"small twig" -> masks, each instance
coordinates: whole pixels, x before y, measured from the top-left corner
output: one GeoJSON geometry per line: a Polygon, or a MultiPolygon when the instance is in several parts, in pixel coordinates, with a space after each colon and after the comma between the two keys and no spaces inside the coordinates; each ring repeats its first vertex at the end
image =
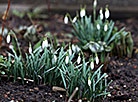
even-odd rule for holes
{"type": "Polygon", "coordinates": [[[72,99],[75,95],[78,90],[78,87],[76,87],[72,94],[69,98],[68,102],[71,102],[72,99]]]}
{"type": "Polygon", "coordinates": [[[8,5],[5,15],[4,13],[4,18],[3,22],[1,35],[0,40],[0,46],[1,46],[3,35],[4,28],[6,20],[10,6],[11,0],[8,1],[8,5]]]}

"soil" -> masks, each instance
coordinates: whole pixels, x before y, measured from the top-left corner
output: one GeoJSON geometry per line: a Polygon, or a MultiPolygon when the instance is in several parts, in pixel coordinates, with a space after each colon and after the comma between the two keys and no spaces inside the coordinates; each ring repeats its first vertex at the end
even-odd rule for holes
{"type": "MultiPolygon", "coordinates": [[[[121,28],[121,27],[126,26],[126,30],[132,32],[132,36],[134,41],[134,49],[132,58],[122,57],[124,58],[119,58],[116,56],[111,57],[108,66],[107,72],[109,76],[108,79],[113,81],[107,90],[111,92],[111,95],[108,95],[106,99],[104,99],[104,102],[138,102],[138,33],[138,19],[134,18],[129,18],[131,19],[120,20],[116,20],[116,25],[121,28]]],[[[52,91],[52,87],[48,85],[39,85],[35,86],[32,84],[27,84],[23,85],[19,82],[12,82],[4,79],[0,80],[0,100],[1,102],[5,102],[13,100],[15,100],[18,102],[64,102],[64,93],[54,92],[52,91]]],[[[50,16],[46,19],[33,19],[33,24],[38,24],[39,22],[39,28],[42,28],[38,30],[41,34],[43,34],[47,32],[52,32],[53,36],[57,36],[59,43],[62,43],[64,39],[66,43],[70,42],[74,43],[78,41],[76,38],[72,37],[69,36],[71,32],[71,26],[69,25],[65,25],[63,22],[63,16],[57,14],[53,16],[50,16]]],[[[31,25],[32,23],[27,17],[23,19],[21,19],[15,16],[11,16],[7,21],[6,25],[8,25],[8,27],[14,29],[12,28],[18,27],[21,25],[31,25]]],[[[18,35],[19,42],[22,43],[21,49],[22,48],[26,53],[28,49],[28,42],[30,41],[24,41],[24,40],[21,35],[18,35]]],[[[0,53],[6,56],[5,50],[8,50],[8,46],[4,41],[3,44],[0,50],[0,53]]]]}

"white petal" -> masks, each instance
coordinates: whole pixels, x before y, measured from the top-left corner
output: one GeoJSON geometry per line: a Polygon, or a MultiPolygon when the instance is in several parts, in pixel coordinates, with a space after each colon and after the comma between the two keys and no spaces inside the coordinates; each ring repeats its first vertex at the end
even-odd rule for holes
{"type": "Polygon", "coordinates": [[[69,56],[73,55],[72,54],[72,51],[70,47],[69,49],[69,56]]]}
{"type": "Polygon", "coordinates": [[[45,49],[43,48],[48,47],[48,41],[46,40],[45,39],[42,43],[42,48],[45,49]]]}
{"type": "Polygon", "coordinates": [[[95,62],[91,61],[90,66],[93,71],[94,68],[94,63],[95,62]]]}
{"type": "Polygon", "coordinates": [[[68,24],[68,18],[69,17],[65,16],[64,21],[65,24],[68,24]]]}
{"type": "Polygon", "coordinates": [[[30,46],[29,48],[29,52],[31,55],[32,51],[32,48],[30,46]]]}
{"type": "Polygon", "coordinates": [[[84,8],[82,9],[81,9],[80,13],[80,17],[84,17],[86,14],[86,12],[84,8]]]}
{"type": "Polygon", "coordinates": [[[7,40],[7,43],[10,43],[10,38],[11,40],[9,33],[6,40],[7,40]]]}
{"type": "Polygon", "coordinates": [[[97,5],[97,0],[94,0],[93,6],[96,7],[97,5]]]}
{"type": "Polygon", "coordinates": [[[97,29],[100,30],[100,26],[101,25],[97,24],[97,29]]]}
{"type": "Polygon", "coordinates": [[[77,59],[77,64],[80,64],[81,60],[80,54],[77,59]]]}
{"type": "Polygon", "coordinates": [[[100,63],[99,62],[99,59],[97,55],[96,57],[96,64],[100,63]]]}
{"type": "Polygon", "coordinates": [[[77,18],[78,17],[74,17],[72,21],[74,24],[76,22],[77,18]]]}
{"type": "Polygon", "coordinates": [[[109,19],[110,14],[109,10],[107,9],[109,8],[106,8],[105,15],[106,20],[108,17],[109,19]]]}
{"type": "Polygon", "coordinates": [[[91,86],[91,81],[92,80],[88,79],[88,85],[91,86]]]}
{"type": "Polygon", "coordinates": [[[108,26],[109,25],[105,24],[104,29],[105,33],[108,29],[108,26]]]}
{"type": "Polygon", "coordinates": [[[66,56],[66,57],[65,61],[67,65],[69,62],[69,56],[66,56]]]}

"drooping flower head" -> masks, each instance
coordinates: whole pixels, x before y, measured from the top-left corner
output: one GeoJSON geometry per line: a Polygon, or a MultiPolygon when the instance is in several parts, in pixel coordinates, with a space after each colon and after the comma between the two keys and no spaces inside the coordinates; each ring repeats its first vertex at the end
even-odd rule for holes
{"type": "Polygon", "coordinates": [[[6,39],[7,43],[10,43],[11,39],[11,38],[10,34],[8,34],[6,39]]]}
{"type": "Polygon", "coordinates": [[[100,19],[103,20],[103,16],[104,18],[103,13],[103,9],[101,8],[99,12],[100,16],[100,19]]]}
{"type": "Polygon", "coordinates": [[[42,47],[44,50],[45,46],[47,49],[48,45],[48,41],[47,38],[44,38],[43,42],[42,43],[42,47]]]}
{"type": "Polygon", "coordinates": [[[30,41],[29,43],[29,51],[30,55],[32,52],[32,47],[30,41]]]}
{"type": "Polygon", "coordinates": [[[67,24],[68,24],[68,22],[69,20],[67,15],[65,15],[64,19],[64,23],[67,24]]]}
{"type": "Polygon", "coordinates": [[[86,11],[85,8],[81,8],[80,15],[80,17],[84,17],[86,15],[86,11]]]}
{"type": "Polygon", "coordinates": [[[110,15],[110,13],[108,7],[108,5],[105,9],[105,18],[108,19],[110,15]]]}
{"type": "Polygon", "coordinates": [[[77,59],[77,64],[80,64],[81,60],[81,57],[80,52],[77,59]]]}

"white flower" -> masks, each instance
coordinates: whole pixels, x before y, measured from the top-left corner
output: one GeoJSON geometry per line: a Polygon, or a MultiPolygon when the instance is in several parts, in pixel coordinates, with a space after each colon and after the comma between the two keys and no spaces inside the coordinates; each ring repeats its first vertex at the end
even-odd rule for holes
{"type": "Polygon", "coordinates": [[[82,99],[79,99],[78,102],[82,102],[82,99]]]}
{"type": "Polygon", "coordinates": [[[104,29],[105,33],[108,29],[108,26],[109,25],[105,24],[104,29]]]}
{"type": "Polygon", "coordinates": [[[99,62],[99,59],[97,53],[96,55],[96,64],[100,63],[99,62]]]}
{"type": "Polygon", "coordinates": [[[75,53],[80,51],[81,49],[76,45],[72,44],[72,49],[74,53],[75,51],[75,53]]]}
{"type": "Polygon", "coordinates": [[[9,43],[10,43],[11,38],[10,35],[11,34],[8,34],[6,39],[8,44],[9,43]]]}
{"type": "Polygon", "coordinates": [[[78,17],[74,17],[72,21],[74,24],[76,22],[77,18],[78,17]]]}
{"type": "Polygon", "coordinates": [[[77,64],[80,64],[81,60],[81,57],[79,52],[79,55],[77,59],[77,64]]]}
{"type": "Polygon", "coordinates": [[[91,69],[93,70],[94,68],[94,63],[93,58],[90,64],[91,69]]]}
{"type": "Polygon", "coordinates": [[[69,17],[65,16],[64,21],[65,24],[68,24],[68,18],[69,17]]]}
{"type": "Polygon", "coordinates": [[[88,85],[91,86],[91,81],[89,77],[88,80],[88,85]]]}
{"type": "Polygon", "coordinates": [[[94,0],[93,5],[95,8],[97,5],[97,0],[94,0]]]}
{"type": "Polygon", "coordinates": [[[48,40],[46,38],[42,43],[42,47],[44,50],[45,46],[47,49],[48,45],[48,40]]]}
{"type": "Polygon", "coordinates": [[[66,55],[66,58],[65,61],[67,65],[69,62],[69,57],[70,56],[66,55]]]}
{"type": "Polygon", "coordinates": [[[31,55],[32,51],[31,42],[30,44],[29,42],[29,52],[31,55]]]}
{"type": "Polygon", "coordinates": [[[56,63],[57,59],[57,56],[55,54],[52,60],[52,64],[56,63]]]}
{"type": "Polygon", "coordinates": [[[80,17],[84,17],[86,14],[85,8],[82,8],[80,12],[80,17]]]}
{"type": "Polygon", "coordinates": [[[97,24],[97,29],[100,30],[100,26],[101,25],[97,24]]]}
{"type": "Polygon", "coordinates": [[[105,18],[108,19],[110,15],[109,9],[107,8],[106,7],[105,14],[105,18]]]}
{"type": "Polygon", "coordinates": [[[101,7],[100,12],[100,19],[103,20],[103,11],[101,7]]]}
{"type": "Polygon", "coordinates": [[[72,45],[72,49],[75,53],[76,49],[76,47],[73,43],[72,45]]]}

